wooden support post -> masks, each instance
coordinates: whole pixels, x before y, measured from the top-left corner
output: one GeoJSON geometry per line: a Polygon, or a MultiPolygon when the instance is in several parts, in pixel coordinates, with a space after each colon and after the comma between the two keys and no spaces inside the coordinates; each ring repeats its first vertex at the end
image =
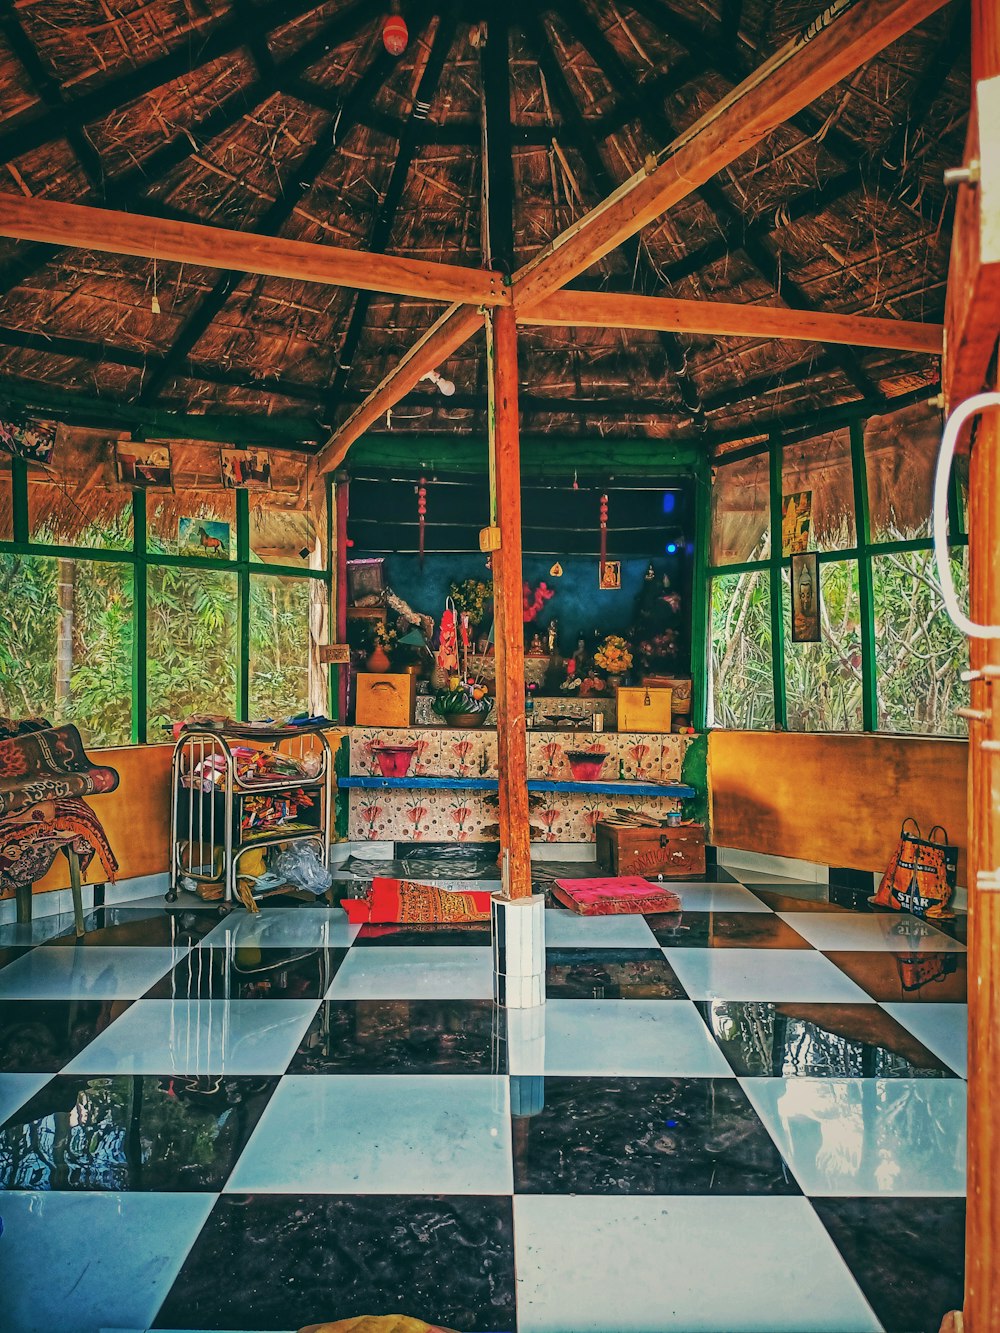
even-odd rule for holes
{"type": "Polygon", "coordinates": [[[501,852],[508,866],[503,888],[512,899],[531,895],[530,843],[527,780],[525,688],[522,601],[522,562],[517,337],[514,309],[504,306],[486,315],[487,357],[490,396],[489,415],[490,473],[494,483],[495,521],[500,530],[500,549],[492,554],[497,669],[496,698],[498,737],[499,805],[501,852]]]}
{"type": "Polygon", "coordinates": [[[75,925],[76,938],[82,938],[85,932],[82,899],[82,876],[79,855],[71,845],[67,850],[75,925]]]}
{"type": "MultiPolygon", "coordinates": [[[[969,840],[968,1047],[968,1183],[967,1187],[965,1333],[993,1333],[1000,1328],[1000,1202],[996,1199],[1000,1174],[1000,1126],[995,1099],[1000,1081],[1000,894],[990,878],[1000,865],[1000,808],[997,803],[1000,755],[983,744],[1000,745],[1000,680],[984,673],[986,667],[1000,673],[1000,640],[973,639],[970,643],[971,667],[984,675],[972,682],[971,706],[984,712],[986,720],[970,722],[969,840]]],[[[971,618],[982,624],[1000,624],[1000,587],[995,576],[1000,530],[1000,412],[993,410],[982,415],[971,456],[969,534],[971,618]]]]}

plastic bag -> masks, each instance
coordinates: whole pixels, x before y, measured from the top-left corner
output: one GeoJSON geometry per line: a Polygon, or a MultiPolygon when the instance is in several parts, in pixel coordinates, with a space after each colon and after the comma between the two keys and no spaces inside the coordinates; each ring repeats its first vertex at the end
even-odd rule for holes
{"type": "Polygon", "coordinates": [[[286,881],[297,887],[311,892],[318,896],[328,890],[333,882],[333,873],[323,865],[315,845],[310,842],[299,841],[292,844],[276,857],[272,869],[286,881]]]}

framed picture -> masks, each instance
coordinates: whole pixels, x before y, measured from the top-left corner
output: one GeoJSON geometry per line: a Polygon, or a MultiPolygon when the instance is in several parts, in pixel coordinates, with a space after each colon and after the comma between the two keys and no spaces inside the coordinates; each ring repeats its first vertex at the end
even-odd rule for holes
{"type": "Polygon", "coordinates": [[[800,643],[821,641],[819,564],[817,552],[793,554],[791,561],[791,641],[800,643]]]}
{"type": "Polygon", "coordinates": [[[56,423],[37,421],[14,421],[0,420],[0,450],[28,461],[44,465],[51,464],[56,437],[56,423]]]}
{"type": "Polygon", "coordinates": [[[178,525],[179,550],[182,555],[198,555],[229,560],[231,545],[231,532],[229,523],[210,519],[186,517],[179,517],[178,525]]]}
{"type": "Polygon", "coordinates": [[[599,586],[601,590],[621,590],[621,561],[606,561],[599,569],[599,586]]]}
{"type": "Polygon", "coordinates": [[[258,450],[220,449],[220,465],[222,485],[228,489],[271,489],[271,470],[270,457],[267,451],[258,450]]]}
{"type": "Polygon", "coordinates": [[[783,496],[782,503],[782,556],[787,557],[808,551],[811,523],[812,491],[804,491],[783,496]]]}
{"type": "Polygon", "coordinates": [[[150,488],[171,488],[173,483],[171,457],[169,448],[161,445],[150,445],[129,441],[119,441],[115,447],[116,475],[119,482],[133,487],[150,488]]]}
{"type": "Polygon", "coordinates": [[[351,658],[351,648],[349,644],[330,644],[319,647],[318,654],[321,663],[331,665],[349,665],[351,658]]]}

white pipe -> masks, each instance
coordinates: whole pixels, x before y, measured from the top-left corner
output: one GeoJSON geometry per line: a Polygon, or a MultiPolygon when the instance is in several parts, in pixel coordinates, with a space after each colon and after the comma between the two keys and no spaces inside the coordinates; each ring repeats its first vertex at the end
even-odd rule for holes
{"type": "Polygon", "coordinates": [[[986,639],[1000,638],[1000,625],[980,625],[970,619],[959,605],[950,566],[948,547],[947,518],[947,496],[952,464],[960,432],[967,420],[991,407],[1000,407],[1000,392],[974,394],[952,412],[945,426],[938,459],[934,485],[932,529],[935,556],[944,605],[948,615],[960,632],[971,638],[986,639]]]}

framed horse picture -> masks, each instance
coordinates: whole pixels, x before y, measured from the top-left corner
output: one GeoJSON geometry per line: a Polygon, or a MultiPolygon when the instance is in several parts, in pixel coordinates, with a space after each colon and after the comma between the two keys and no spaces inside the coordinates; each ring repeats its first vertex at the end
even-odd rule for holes
{"type": "Polygon", "coordinates": [[[178,521],[179,550],[181,554],[207,557],[228,560],[231,555],[231,529],[228,523],[216,520],[204,518],[181,517],[178,521]]]}

